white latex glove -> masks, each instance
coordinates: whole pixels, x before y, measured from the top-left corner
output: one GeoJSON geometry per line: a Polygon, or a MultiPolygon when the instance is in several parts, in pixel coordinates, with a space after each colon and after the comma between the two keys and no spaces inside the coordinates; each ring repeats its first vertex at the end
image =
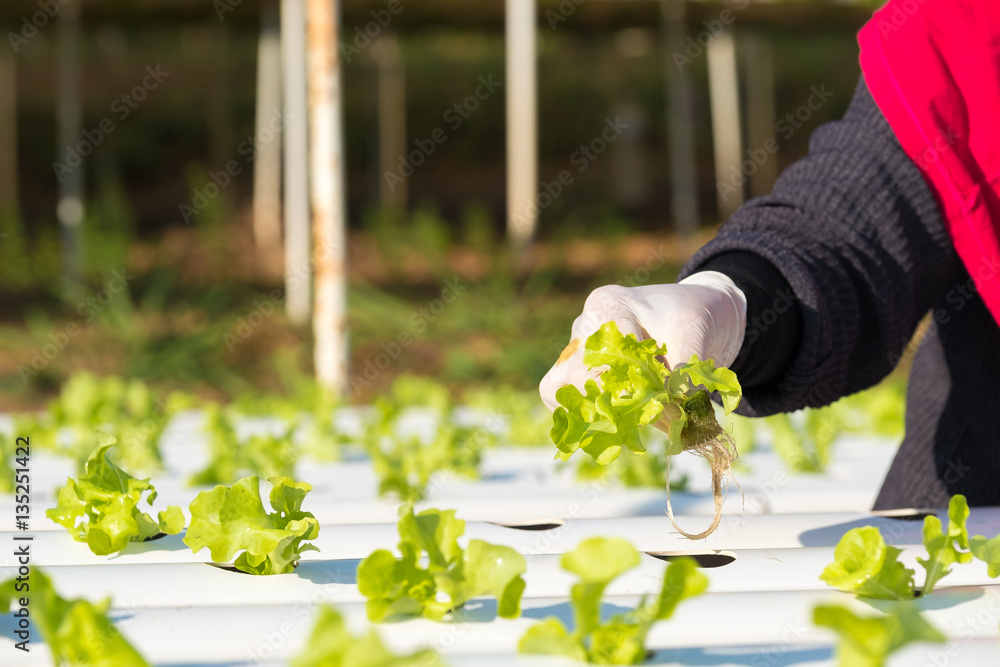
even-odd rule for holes
{"type": "Polygon", "coordinates": [[[586,380],[598,378],[605,368],[587,369],[582,360],[586,340],[605,322],[614,320],[622,334],[635,334],[638,340],[652,339],[667,346],[666,365],[670,368],[688,361],[694,353],[702,359],[713,359],[717,366],[731,366],[742,346],[746,327],[746,297],[727,275],[712,271],[704,271],[692,275],[679,283],[631,287],[609,285],[594,290],[586,300],[583,311],[572,326],[570,343],[540,383],[540,395],[551,411],[559,406],[554,396],[558,388],[572,383],[583,393],[586,380]]]}

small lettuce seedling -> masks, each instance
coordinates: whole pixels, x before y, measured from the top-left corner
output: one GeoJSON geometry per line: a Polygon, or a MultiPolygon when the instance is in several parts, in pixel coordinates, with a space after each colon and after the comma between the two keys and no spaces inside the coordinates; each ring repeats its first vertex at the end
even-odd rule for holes
{"type": "Polygon", "coordinates": [[[301,451],[293,441],[292,437],[299,424],[293,421],[282,435],[255,435],[243,440],[238,439],[231,417],[224,408],[214,405],[205,409],[205,429],[209,436],[210,459],[206,466],[190,478],[189,482],[192,486],[231,483],[240,478],[241,474],[254,474],[269,477],[292,477],[301,451]]]}
{"type": "MultiPolygon", "coordinates": [[[[721,521],[722,483],[736,457],[735,444],[718,423],[708,392],[719,391],[726,415],[739,406],[741,388],[734,373],[727,368],[716,368],[711,360],[699,360],[696,356],[670,370],[660,361],[667,353],[666,346],[658,346],[655,340],[638,341],[633,334],[622,335],[614,322],[604,323],[586,342],[583,362],[590,368],[609,367],[600,375],[601,385],[589,379],[582,394],[573,384],[557,389],[556,399],[560,405],[554,412],[551,437],[558,449],[557,457],[565,461],[580,448],[602,466],[614,461],[625,447],[638,454],[646,453],[639,428],[659,423],[670,439],[665,455],[671,456],[687,451],[706,459],[711,466],[713,491],[715,498],[715,519],[707,530],[695,536],[674,525],[678,531],[692,539],[700,539],[712,533],[721,521]]],[[[673,521],[668,498],[668,513],[673,521]]]]}
{"type": "Polygon", "coordinates": [[[150,667],[146,661],[119,632],[106,614],[110,604],[110,599],[95,604],[83,599],[65,599],[56,592],[50,580],[43,570],[33,567],[28,582],[18,582],[12,578],[0,584],[0,612],[6,614],[13,600],[23,597],[30,598],[30,611],[32,622],[49,648],[55,665],[86,665],[90,667],[150,667]],[[31,588],[15,588],[24,584],[31,588]]]}
{"type": "Polygon", "coordinates": [[[921,592],[925,595],[932,592],[938,580],[951,572],[951,565],[967,563],[973,559],[973,555],[969,550],[969,539],[966,524],[969,514],[966,498],[962,495],[955,494],[950,500],[948,514],[949,518],[947,532],[943,532],[941,521],[935,516],[925,516],[923,531],[923,539],[929,558],[916,560],[926,571],[925,583],[921,592]]]}
{"type": "Polygon", "coordinates": [[[916,607],[911,602],[894,605],[889,614],[875,617],[858,617],[845,607],[833,605],[818,605],[813,611],[813,621],[816,626],[831,628],[841,638],[835,650],[839,667],[882,667],[893,652],[910,643],[921,641],[939,643],[946,641],[946,637],[921,617],[916,607]]]}
{"type": "Polygon", "coordinates": [[[363,443],[379,479],[379,496],[394,494],[405,503],[411,503],[425,498],[432,477],[444,471],[472,479],[478,478],[483,449],[494,441],[495,437],[486,428],[472,428],[456,424],[454,404],[446,387],[429,379],[405,375],[396,379],[387,394],[378,397],[374,403],[375,409],[366,425],[363,443]],[[401,417],[412,408],[424,408],[433,412],[438,423],[432,437],[426,438],[401,432],[401,417]]]}
{"type": "MultiPolygon", "coordinates": [[[[835,561],[826,567],[820,578],[833,587],[865,597],[900,600],[911,599],[914,593],[914,571],[904,567],[898,560],[900,549],[886,545],[881,533],[876,527],[868,526],[850,530],[842,538],[835,549],[835,561]]],[[[950,499],[948,529],[944,531],[940,520],[935,515],[925,517],[923,529],[923,542],[929,556],[916,560],[926,573],[921,595],[928,595],[933,591],[939,580],[951,572],[951,565],[968,563],[975,557],[988,562],[990,577],[1000,575],[1000,536],[988,540],[980,535],[969,539],[966,523],[970,513],[965,496],[957,494],[950,499]]]]}
{"type": "Polygon", "coordinates": [[[183,541],[195,553],[205,547],[210,549],[212,559],[217,562],[229,562],[238,552],[242,552],[233,563],[238,570],[255,575],[291,573],[302,552],[320,549],[303,541],[318,538],[320,527],[313,514],[301,510],[303,499],[312,488],[308,483],[298,483],[286,478],[272,478],[268,480],[273,486],[269,497],[270,505],[275,511],[267,514],[261,501],[258,477],[252,476],[240,480],[231,487],[217,486],[212,490],[199,493],[190,506],[191,522],[183,541]]]}
{"type": "Polygon", "coordinates": [[[914,570],[907,568],[897,560],[902,551],[895,547],[887,546],[878,528],[870,526],[851,529],[841,539],[834,551],[834,561],[825,568],[819,579],[834,587],[864,597],[893,600],[912,600],[914,596],[914,570]]]}
{"type": "Polygon", "coordinates": [[[641,664],[646,658],[645,642],[649,631],[657,621],[670,619],[680,601],[702,594],[708,586],[708,580],[697,568],[693,560],[685,558],[673,562],[667,567],[660,594],[653,600],[643,599],[635,610],[614,616],[606,622],[601,621],[601,598],[608,584],[621,574],[639,564],[639,554],[629,542],[615,538],[590,538],[581,543],[574,551],[563,555],[561,566],[581,579],[570,591],[575,627],[570,633],[557,617],[549,617],[529,629],[520,640],[518,648],[519,653],[555,655],[596,664],[641,664]]]}
{"type": "Polygon", "coordinates": [[[70,478],[57,494],[57,507],[46,510],[46,516],[69,531],[75,540],[86,543],[95,554],[106,555],[120,551],[131,541],[142,541],[161,533],[178,534],[184,527],[184,515],[179,506],[171,506],[160,512],[156,521],[138,508],[143,495],[148,492],[146,502],[151,506],[158,493],[148,479],[136,479],[113,463],[108,453],[116,440],[104,435],[105,442],[92,452],[85,464],[85,472],[78,481],[70,478]]]}
{"type": "Polygon", "coordinates": [[[389,550],[377,550],[362,561],[357,570],[358,589],[367,599],[367,617],[375,623],[395,615],[419,615],[438,621],[473,598],[486,595],[495,597],[498,602],[498,616],[505,618],[514,618],[520,615],[520,602],[525,583],[521,576],[526,568],[525,558],[510,547],[489,544],[480,540],[471,540],[467,549],[462,549],[457,540],[465,532],[465,521],[456,518],[454,510],[441,511],[433,509],[414,514],[411,506],[407,506],[398,523],[400,560],[389,550]],[[426,568],[418,563],[426,556],[426,568]]]}
{"type": "Polygon", "coordinates": [[[329,606],[322,606],[319,611],[317,619],[305,648],[291,663],[291,667],[415,667],[442,667],[443,663],[437,653],[430,649],[425,649],[406,656],[396,656],[386,648],[379,637],[373,630],[360,638],[351,634],[339,612],[329,606]]]}

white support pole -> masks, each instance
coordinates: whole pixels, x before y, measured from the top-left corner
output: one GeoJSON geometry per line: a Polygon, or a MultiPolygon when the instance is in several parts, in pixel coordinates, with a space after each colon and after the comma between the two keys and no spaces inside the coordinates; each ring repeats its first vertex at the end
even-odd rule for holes
{"type": "MultiPolygon", "coordinates": [[[[59,12],[57,117],[58,127],[57,161],[62,161],[66,147],[75,145],[80,141],[82,129],[82,116],[79,79],[79,3],[69,3],[59,12]]],[[[80,238],[84,214],[84,192],[83,163],[59,176],[57,216],[60,225],[64,283],[66,288],[72,289],[80,285],[82,273],[82,250],[80,238]]]]}
{"type": "Polygon", "coordinates": [[[6,49],[0,49],[0,216],[17,214],[18,209],[17,148],[17,85],[15,60],[6,49]]]}
{"type": "Polygon", "coordinates": [[[308,135],[308,109],[307,98],[304,0],[281,0],[281,31],[283,64],[284,108],[287,122],[284,131],[283,181],[285,244],[285,278],[286,312],[291,323],[302,326],[309,322],[311,311],[312,262],[310,256],[310,232],[308,162],[309,158],[308,135]]]}
{"type": "Polygon", "coordinates": [[[385,31],[372,45],[372,54],[377,66],[377,105],[379,137],[380,204],[385,209],[398,212],[405,211],[408,199],[407,180],[387,179],[386,174],[395,173],[398,159],[406,153],[406,100],[405,73],[398,38],[392,33],[385,31]]]}
{"type": "Polygon", "coordinates": [[[306,0],[308,71],[308,93],[311,145],[310,174],[313,226],[315,285],[313,326],[315,346],[314,355],[316,377],[320,384],[338,393],[344,393],[347,387],[346,304],[345,246],[346,238],[346,208],[339,53],[338,49],[340,0],[306,0]]]}
{"type": "Polygon", "coordinates": [[[685,0],[663,0],[661,6],[662,27],[665,51],[664,63],[668,104],[667,132],[671,181],[671,211],[676,232],[679,236],[690,237],[697,231],[699,222],[696,151],[694,142],[696,121],[694,112],[693,95],[690,72],[684,72],[679,69],[675,54],[682,54],[685,47],[686,28],[684,19],[685,9],[685,0]]]}
{"type": "Polygon", "coordinates": [[[537,126],[537,97],[536,0],[506,0],[506,51],[507,175],[508,236],[515,262],[523,266],[526,261],[526,254],[536,231],[538,212],[536,197],[538,185],[537,126]]]}
{"type": "Polygon", "coordinates": [[[720,219],[728,218],[743,201],[743,186],[740,171],[741,153],[740,111],[735,38],[731,30],[726,30],[713,38],[708,44],[707,53],[713,138],[719,213],[720,219]],[[734,181],[734,173],[738,175],[734,181]]]}
{"type": "Polygon", "coordinates": [[[269,137],[270,141],[260,141],[254,158],[253,221],[254,238],[258,253],[270,258],[280,252],[281,236],[281,158],[282,132],[274,130],[275,126],[280,127],[281,107],[281,51],[276,0],[268,0],[262,8],[262,21],[258,49],[256,103],[256,138],[269,137]]]}

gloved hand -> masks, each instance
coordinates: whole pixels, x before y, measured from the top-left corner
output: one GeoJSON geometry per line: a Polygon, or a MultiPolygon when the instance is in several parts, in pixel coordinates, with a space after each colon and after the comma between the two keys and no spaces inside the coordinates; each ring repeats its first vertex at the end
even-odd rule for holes
{"type": "Polygon", "coordinates": [[[614,320],[622,334],[635,334],[638,340],[652,339],[667,346],[666,365],[670,368],[688,361],[694,353],[702,359],[713,359],[717,366],[731,366],[742,346],[746,327],[746,297],[727,275],[712,271],[704,271],[692,275],[678,283],[630,287],[610,285],[595,289],[586,300],[582,314],[575,320],[571,330],[571,341],[540,383],[540,395],[551,411],[558,407],[555,395],[557,389],[568,384],[575,385],[582,393],[587,379],[597,379],[603,368],[589,370],[582,361],[586,339],[605,322],[614,320]]]}

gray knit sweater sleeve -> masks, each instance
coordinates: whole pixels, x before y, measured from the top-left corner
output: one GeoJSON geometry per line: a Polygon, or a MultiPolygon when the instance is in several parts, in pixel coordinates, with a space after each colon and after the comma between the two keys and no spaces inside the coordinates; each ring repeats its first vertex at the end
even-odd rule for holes
{"type": "MultiPolygon", "coordinates": [[[[682,279],[721,254],[739,250],[761,256],[777,268],[797,296],[801,317],[801,335],[791,363],[775,382],[747,390],[739,413],[757,416],[822,405],[875,384],[889,373],[931,302],[961,275],[961,266],[941,219],[936,201],[915,165],[905,155],[862,80],[843,119],[819,127],[811,137],[809,155],[790,166],[779,178],[772,194],[746,202],[721,229],[717,237],[698,251],[681,272],[682,279]]],[[[763,332],[774,320],[773,313],[748,313],[747,341],[763,332]]],[[[758,349],[753,354],[769,354],[768,349],[758,349]]]]}

